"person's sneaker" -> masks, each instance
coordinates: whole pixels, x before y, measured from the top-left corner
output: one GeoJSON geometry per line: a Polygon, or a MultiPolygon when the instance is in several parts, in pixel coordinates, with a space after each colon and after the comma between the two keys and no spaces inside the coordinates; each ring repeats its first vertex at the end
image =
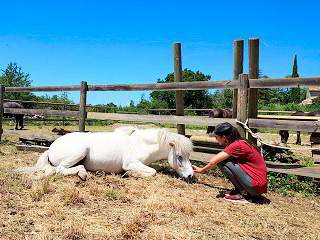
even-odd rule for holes
{"type": "Polygon", "coordinates": [[[239,194],[239,191],[235,190],[237,189],[233,189],[231,190],[225,191],[224,194],[225,196],[229,196],[239,194]]]}
{"type": "Polygon", "coordinates": [[[248,203],[250,202],[246,199],[245,198],[245,197],[240,194],[237,194],[233,195],[225,196],[224,199],[228,201],[239,203],[248,203]]]}

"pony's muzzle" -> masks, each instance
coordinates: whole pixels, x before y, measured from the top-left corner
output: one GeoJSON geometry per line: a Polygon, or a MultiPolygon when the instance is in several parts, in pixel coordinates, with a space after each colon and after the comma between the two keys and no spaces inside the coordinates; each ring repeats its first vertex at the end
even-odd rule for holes
{"type": "Polygon", "coordinates": [[[194,176],[192,175],[194,174],[191,174],[189,175],[185,178],[185,181],[188,183],[192,183],[196,181],[194,176]]]}

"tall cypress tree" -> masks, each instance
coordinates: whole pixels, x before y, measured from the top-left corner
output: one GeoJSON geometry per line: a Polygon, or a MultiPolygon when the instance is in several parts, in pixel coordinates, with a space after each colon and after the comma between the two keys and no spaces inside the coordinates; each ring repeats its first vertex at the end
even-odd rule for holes
{"type": "Polygon", "coordinates": [[[299,77],[298,71],[297,58],[297,54],[296,56],[295,54],[293,63],[292,76],[294,78],[299,77]]]}
{"type": "MultiPolygon", "coordinates": [[[[296,103],[300,103],[301,97],[300,91],[300,87],[296,88],[292,88],[291,91],[291,97],[292,101],[296,103]]],[[[293,62],[292,73],[291,77],[294,78],[298,78],[299,76],[298,72],[297,55],[295,55],[294,58],[293,62]]]]}

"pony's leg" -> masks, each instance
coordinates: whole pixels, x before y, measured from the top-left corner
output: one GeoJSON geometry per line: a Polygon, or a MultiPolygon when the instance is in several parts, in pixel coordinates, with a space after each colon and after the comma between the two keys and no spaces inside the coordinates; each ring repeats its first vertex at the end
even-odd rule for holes
{"type": "Polygon", "coordinates": [[[129,172],[129,176],[130,175],[141,177],[146,177],[153,176],[156,174],[156,170],[152,168],[147,166],[139,161],[134,161],[136,162],[132,162],[125,164],[123,164],[123,168],[124,170],[129,172]]]}
{"type": "Polygon", "coordinates": [[[15,130],[18,130],[19,119],[17,115],[14,115],[15,122],[16,126],[15,124],[15,130]]]}
{"type": "Polygon", "coordinates": [[[85,149],[80,152],[69,157],[64,159],[57,167],[56,170],[56,174],[67,175],[78,175],[82,180],[86,180],[88,175],[87,171],[86,170],[83,165],[81,165],[73,166],[75,165],[80,161],[85,158],[85,157],[87,153],[86,149],[85,149]]]}
{"type": "Polygon", "coordinates": [[[301,145],[301,140],[300,131],[297,131],[297,138],[296,143],[297,145],[301,145]]]}
{"type": "Polygon", "coordinates": [[[21,115],[19,123],[20,123],[20,129],[23,129],[24,127],[23,122],[24,118],[23,120],[24,115],[21,115]]]}
{"type": "Polygon", "coordinates": [[[215,129],[215,126],[208,126],[207,129],[207,134],[213,133],[215,129]]]}

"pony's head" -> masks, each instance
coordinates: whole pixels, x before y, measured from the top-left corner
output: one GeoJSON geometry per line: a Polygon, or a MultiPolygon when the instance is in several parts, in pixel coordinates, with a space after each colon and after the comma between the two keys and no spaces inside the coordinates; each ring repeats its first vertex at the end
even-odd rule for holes
{"type": "Polygon", "coordinates": [[[191,164],[189,158],[190,154],[193,150],[193,146],[192,141],[188,138],[182,135],[161,130],[159,133],[159,137],[163,140],[159,142],[161,142],[164,144],[168,144],[169,148],[168,161],[169,165],[176,171],[178,175],[188,181],[191,181],[193,176],[193,172],[191,164]]]}

